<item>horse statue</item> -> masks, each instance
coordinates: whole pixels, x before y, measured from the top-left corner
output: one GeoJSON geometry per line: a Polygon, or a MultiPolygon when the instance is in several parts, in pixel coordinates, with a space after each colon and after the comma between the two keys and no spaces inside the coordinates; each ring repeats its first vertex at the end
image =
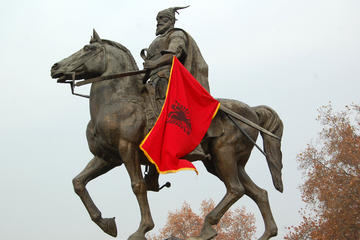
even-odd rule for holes
{"type": "MultiPolygon", "coordinates": [[[[147,119],[145,112],[147,92],[140,74],[116,79],[92,83],[89,97],[91,118],[87,126],[86,134],[89,148],[94,156],[87,165],[73,180],[74,190],[85,206],[92,220],[106,233],[114,237],[118,234],[114,218],[103,218],[100,211],[93,202],[86,188],[88,182],[116,167],[124,164],[131,180],[131,187],[137,199],[141,213],[141,220],[137,231],[129,236],[128,240],[146,240],[145,234],[155,227],[151,214],[147,197],[148,188],[141,170],[141,165],[151,165],[139,147],[139,145],[148,132],[147,119]]],[[[212,124],[218,125],[222,132],[218,136],[204,137],[201,145],[210,158],[202,160],[207,170],[212,174],[218,177],[225,185],[227,191],[224,197],[205,218],[200,235],[189,239],[194,240],[208,240],[213,238],[218,234],[211,226],[217,224],[226,211],[239,199],[245,194],[255,201],[261,212],[266,229],[260,239],[265,240],[277,235],[277,227],[270,209],[267,192],[256,185],[247,174],[244,169],[255,143],[249,137],[256,141],[259,134],[258,130],[237,120],[237,124],[249,135],[246,137],[224,113],[219,111],[212,124]]],[[[137,64],[128,49],[116,42],[100,38],[94,30],[90,43],[70,56],[54,64],[51,69],[51,77],[56,79],[60,82],[72,81],[110,75],[120,72],[138,71],[137,64]]],[[[274,110],[266,106],[251,107],[237,100],[219,99],[222,105],[243,116],[281,138],[283,129],[282,122],[274,110]]],[[[264,149],[269,167],[272,174],[274,186],[282,193],[283,187],[281,177],[282,160],[281,141],[262,133],[264,149]]]]}

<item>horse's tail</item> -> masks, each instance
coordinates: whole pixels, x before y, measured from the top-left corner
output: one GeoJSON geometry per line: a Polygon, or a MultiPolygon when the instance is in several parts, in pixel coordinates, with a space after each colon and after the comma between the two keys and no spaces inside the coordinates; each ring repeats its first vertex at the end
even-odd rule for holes
{"type": "MultiPolygon", "coordinates": [[[[278,191],[283,192],[283,188],[282,175],[281,171],[283,166],[282,163],[281,140],[275,138],[264,133],[261,133],[263,141],[264,150],[267,156],[266,157],[267,161],[271,174],[274,186],[278,191]]],[[[262,106],[257,106],[253,108],[257,114],[259,118],[260,122],[260,126],[264,128],[277,136],[281,139],[283,132],[283,124],[277,113],[274,110],[267,106],[261,105],[262,106]]]]}

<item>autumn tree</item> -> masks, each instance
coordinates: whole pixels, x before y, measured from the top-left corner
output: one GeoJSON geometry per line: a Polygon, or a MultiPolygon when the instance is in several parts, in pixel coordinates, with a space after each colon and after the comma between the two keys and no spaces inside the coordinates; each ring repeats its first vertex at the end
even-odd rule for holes
{"type": "Polygon", "coordinates": [[[305,178],[305,183],[301,186],[302,198],[306,204],[306,208],[302,210],[303,219],[299,226],[294,226],[289,228],[289,232],[284,238],[288,240],[324,240],[335,239],[339,240],[346,239],[360,239],[360,117],[360,105],[353,105],[340,112],[335,112],[330,104],[321,108],[320,107],[318,119],[322,126],[322,130],[319,135],[317,144],[309,144],[305,150],[297,156],[297,160],[305,178]]]}
{"type": "MultiPolygon", "coordinates": [[[[199,234],[205,217],[215,206],[214,200],[204,200],[201,204],[200,215],[195,214],[188,203],[184,202],[180,210],[176,210],[175,212],[169,212],[166,224],[160,231],[158,235],[148,237],[149,240],[161,240],[171,237],[169,236],[177,237],[181,239],[186,239],[192,236],[195,236],[199,234]]],[[[232,240],[236,239],[249,240],[254,236],[256,230],[255,223],[255,219],[254,215],[246,212],[244,208],[238,208],[234,210],[228,210],[215,228],[218,233],[216,240],[232,240]]]]}

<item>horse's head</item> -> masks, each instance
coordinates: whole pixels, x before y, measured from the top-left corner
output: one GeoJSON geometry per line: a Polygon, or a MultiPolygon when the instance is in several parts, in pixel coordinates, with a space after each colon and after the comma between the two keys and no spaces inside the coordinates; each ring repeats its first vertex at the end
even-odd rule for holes
{"type": "Polygon", "coordinates": [[[66,80],[81,79],[85,79],[94,77],[99,76],[105,72],[107,67],[106,56],[106,49],[102,41],[94,29],[90,43],[86,45],[81,49],[75,53],[68,57],[54,64],[51,69],[51,78],[58,78],[58,82],[63,82],[66,80]]]}

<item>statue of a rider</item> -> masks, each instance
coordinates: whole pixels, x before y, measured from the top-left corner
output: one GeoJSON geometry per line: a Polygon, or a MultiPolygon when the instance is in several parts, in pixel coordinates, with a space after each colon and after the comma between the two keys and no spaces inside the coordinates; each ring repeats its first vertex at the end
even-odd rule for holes
{"type": "MultiPolygon", "coordinates": [[[[176,19],[175,14],[179,9],[188,8],[186,7],[174,7],[163,10],[158,13],[156,19],[157,20],[156,37],[148,48],[141,50],[141,56],[144,60],[144,69],[150,70],[146,80],[146,86],[149,96],[149,102],[151,105],[147,110],[147,116],[154,119],[151,123],[155,123],[156,118],[160,113],[166,96],[167,86],[171,68],[173,56],[175,55],[186,68],[199,82],[209,92],[208,73],[208,68],[207,64],[203,58],[197,44],[189,34],[180,28],[174,28],[176,19]]],[[[157,180],[158,174],[154,166],[150,166],[150,170],[145,177],[149,190],[158,190],[158,185],[157,180]]],[[[207,157],[199,145],[192,153],[188,155],[188,159],[191,158],[194,160],[202,160],[207,157]]]]}
{"type": "MultiPolygon", "coordinates": [[[[188,33],[183,30],[178,28],[174,28],[175,20],[175,13],[180,9],[187,8],[185,7],[173,7],[160,11],[156,18],[157,22],[156,35],[157,36],[147,49],[141,50],[141,55],[144,60],[144,68],[151,70],[147,84],[154,87],[152,94],[153,93],[156,100],[164,100],[166,92],[168,78],[169,78],[172,61],[172,57],[175,55],[180,61],[200,83],[209,92],[208,75],[208,67],[200,52],[200,51],[196,43],[188,33]]],[[[156,104],[157,115],[161,109],[163,101],[156,101],[161,104],[156,104]]]]}

